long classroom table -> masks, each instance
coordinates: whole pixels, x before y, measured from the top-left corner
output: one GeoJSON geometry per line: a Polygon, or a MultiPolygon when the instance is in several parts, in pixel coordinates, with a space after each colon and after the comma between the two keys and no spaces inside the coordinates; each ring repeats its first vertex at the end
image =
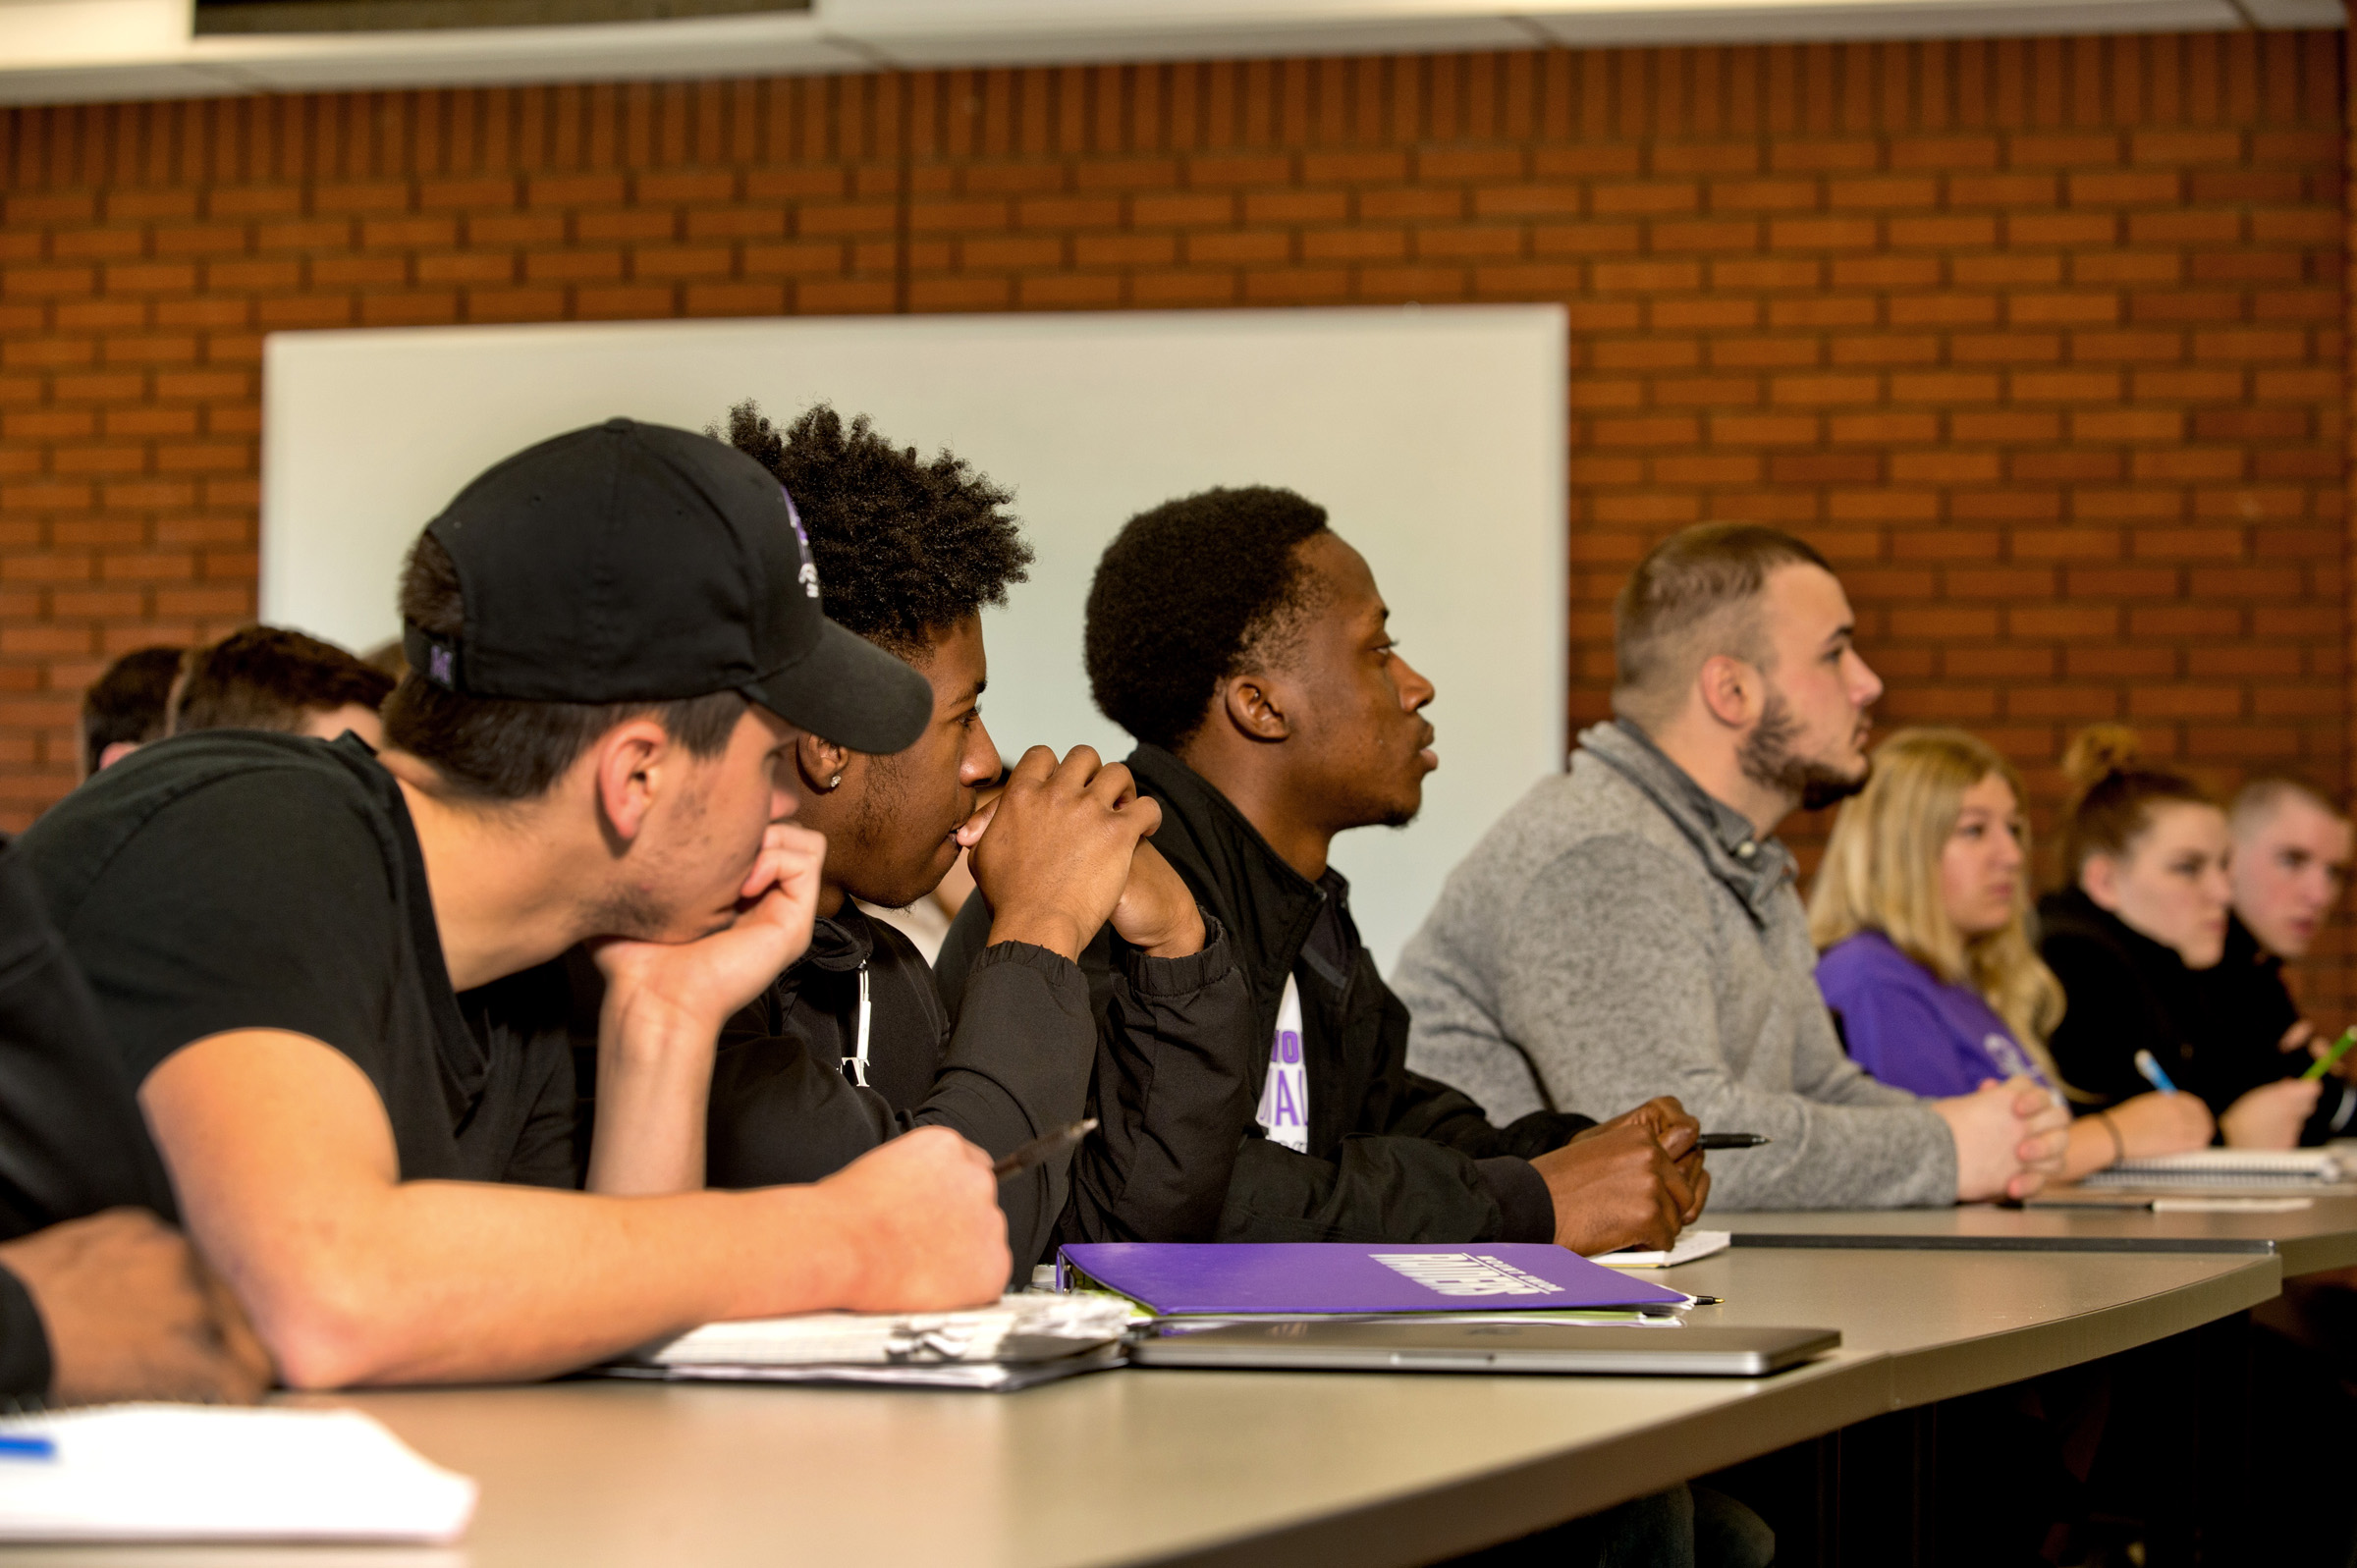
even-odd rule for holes
{"type": "Polygon", "coordinates": [[[1742,1248],[1677,1270],[1679,1287],[1727,1300],[1693,1312],[1697,1323],[1838,1326],[1843,1349],[1813,1365],[1760,1380],[1121,1370],[1012,1395],[591,1382],[307,1398],[371,1411],[430,1458],[479,1478],[483,1500],[466,1545],[452,1551],[43,1548],[8,1553],[10,1563],[198,1568],[260,1562],[271,1568],[587,1568],[807,1562],[1052,1568],[1124,1564],[1415,1564],[1481,1547],[1867,1420],[2148,1344],[2231,1316],[2277,1294],[2282,1267],[2272,1253],[2104,1253],[2071,1260],[1926,1252],[1742,1248]]]}
{"type": "MultiPolygon", "coordinates": [[[[2242,1253],[2276,1257],[2286,1277],[2357,1266],[2357,1193],[2345,1189],[2309,1196],[2307,1208],[2283,1212],[2149,1212],[2126,1209],[2056,1207],[2034,1203],[2019,1209],[1984,1204],[1940,1209],[1876,1211],[1710,1213],[1708,1226],[1734,1232],[1736,1247],[1994,1252],[2242,1253]]],[[[2067,1202],[2068,1190],[2052,1195],[2067,1202]]]]}

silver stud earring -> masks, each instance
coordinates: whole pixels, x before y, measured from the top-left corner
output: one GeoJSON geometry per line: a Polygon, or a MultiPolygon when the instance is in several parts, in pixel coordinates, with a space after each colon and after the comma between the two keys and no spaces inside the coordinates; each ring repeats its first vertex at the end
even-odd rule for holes
{"type": "Polygon", "coordinates": [[[842,776],[839,772],[831,778],[827,786],[831,790],[839,787],[842,782],[842,776]]]}

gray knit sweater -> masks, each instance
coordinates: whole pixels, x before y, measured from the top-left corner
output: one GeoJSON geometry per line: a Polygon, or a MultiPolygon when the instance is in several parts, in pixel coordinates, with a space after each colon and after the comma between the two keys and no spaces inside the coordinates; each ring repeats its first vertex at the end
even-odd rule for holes
{"type": "Polygon", "coordinates": [[[1774,1140],[1762,1149],[1711,1154],[1712,1207],[1730,1210],[1928,1206],[1953,1202],[1957,1162],[1946,1122],[1914,1096],[1872,1080],[1845,1057],[1819,991],[1789,852],[1702,789],[1631,725],[1587,730],[1569,775],[1543,779],[1494,826],[1451,876],[1435,908],[1402,953],[1393,985],[1413,1015],[1408,1065],[1466,1091],[1500,1121],[1545,1106],[1609,1117],[1658,1095],[1675,1095],[1708,1130],[1762,1132],[1774,1140]]]}

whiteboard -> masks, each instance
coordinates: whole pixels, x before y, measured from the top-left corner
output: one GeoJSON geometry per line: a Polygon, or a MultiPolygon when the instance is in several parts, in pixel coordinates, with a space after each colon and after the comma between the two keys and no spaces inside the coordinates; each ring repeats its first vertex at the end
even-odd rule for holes
{"type": "Polygon", "coordinates": [[[983,716],[1005,756],[1041,742],[1125,754],[1129,741],[1092,707],[1081,666],[1081,609],[1099,552],[1126,518],[1167,499],[1223,483],[1286,485],[1327,508],[1335,530],[1368,557],[1407,658],[1435,681],[1440,771],[1427,782],[1423,815],[1410,828],[1347,833],[1334,847],[1365,941],[1387,972],[1456,861],[1537,776],[1561,770],[1566,746],[1565,314],[1559,305],[793,319],[279,333],[265,343],[261,618],[361,649],[398,633],[394,589],[402,553],[471,476],[529,443],[617,414],[702,430],[750,396],[780,424],[821,399],[927,455],[945,445],[1008,488],[1039,558],[1007,606],[985,616],[991,681],[983,716]]]}

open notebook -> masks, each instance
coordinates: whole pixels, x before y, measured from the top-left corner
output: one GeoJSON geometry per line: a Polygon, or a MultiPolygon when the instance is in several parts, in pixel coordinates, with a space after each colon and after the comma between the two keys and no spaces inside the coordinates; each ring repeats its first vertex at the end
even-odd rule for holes
{"type": "Polygon", "coordinates": [[[0,1542],[280,1541],[451,1542],[463,1536],[476,1503],[475,1482],[427,1462],[372,1418],[356,1411],[136,1404],[0,1419],[0,1542]]]}

